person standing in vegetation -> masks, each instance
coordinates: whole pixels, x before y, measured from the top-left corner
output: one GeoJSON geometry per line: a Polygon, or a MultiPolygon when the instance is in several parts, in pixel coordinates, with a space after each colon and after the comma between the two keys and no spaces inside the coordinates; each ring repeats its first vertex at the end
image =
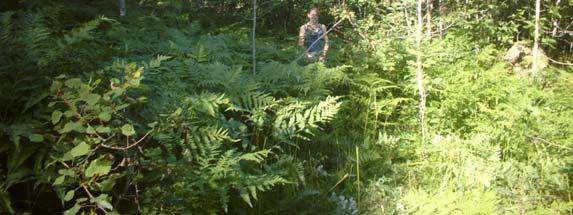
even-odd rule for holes
{"type": "Polygon", "coordinates": [[[299,46],[303,47],[308,51],[305,54],[306,58],[311,62],[315,62],[319,59],[322,63],[326,61],[326,55],[328,51],[329,47],[329,42],[325,25],[318,23],[318,17],[319,13],[317,8],[312,8],[307,12],[308,22],[300,27],[299,36],[299,46]]]}

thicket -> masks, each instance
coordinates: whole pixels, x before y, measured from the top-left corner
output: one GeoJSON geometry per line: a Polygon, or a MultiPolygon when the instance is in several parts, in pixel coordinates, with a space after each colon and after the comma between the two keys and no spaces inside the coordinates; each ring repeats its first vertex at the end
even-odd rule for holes
{"type": "Polygon", "coordinates": [[[572,188],[573,160],[573,81],[571,62],[573,1],[543,1],[542,32],[543,70],[530,73],[534,59],[518,51],[516,60],[508,62],[509,51],[533,46],[535,4],[529,1],[424,1],[424,36],[419,53],[415,42],[416,1],[364,1],[296,0],[259,2],[257,24],[256,70],[253,74],[251,37],[252,1],[127,1],[127,14],[120,18],[118,1],[22,1],[0,3],[0,155],[0,213],[17,214],[91,213],[140,214],[480,214],[573,214],[572,188]],[[321,21],[329,26],[344,20],[330,35],[333,47],[326,64],[293,61],[304,51],[296,46],[296,28],[305,21],[304,12],[313,5],[321,8],[321,21]],[[422,52],[424,79],[427,100],[423,134],[420,129],[416,58],[422,52]]]}

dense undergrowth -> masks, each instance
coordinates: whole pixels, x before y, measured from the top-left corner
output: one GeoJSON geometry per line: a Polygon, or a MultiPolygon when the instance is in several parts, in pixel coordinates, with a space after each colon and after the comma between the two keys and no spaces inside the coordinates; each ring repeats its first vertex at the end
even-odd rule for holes
{"type": "MultiPolygon", "coordinates": [[[[177,4],[144,4],[131,7],[127,17],[117,18],[108,1],[84,3],[59,2],[30,4],[29,8],[2,12],[0,16],[0,81],[1,122],[0,169],[1,213],[56,213],[75,214],[79,212],[134,214],[419,214],[503,214],[507,213],[566,214],[573,210],[571,181],[573,161],[573,76],[570,68],[550,66],[543,71],[543,80],[532,80],[527,74],[502,60],[509,43],[488,44],[486,39],[471,36],[484,25],[468,22],[473,29],[452,28],[443,37],[424,42],[426,82],[428,98],[426,138],[419,136],[414,42],[397,37],[371,38],[376,44],[354,33],[332,35],[334,50],[327,64],[291,62],[303,51],[294,45],[294,36],[264,32],[257,44],[257,72],[252,73],[250,30],[237,22],[206,22],[205,18],[182,12],[177,4]]],[[[372,35],[380,35],[370,18],[356,24],[372,35]]],[[[385,19],[402,19],[400,10],[387,13],[385,19]]]]}

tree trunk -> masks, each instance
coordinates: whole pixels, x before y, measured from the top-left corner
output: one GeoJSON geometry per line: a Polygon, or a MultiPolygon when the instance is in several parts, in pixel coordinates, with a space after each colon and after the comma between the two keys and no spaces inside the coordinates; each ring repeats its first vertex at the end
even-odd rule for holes
{"type": "Polygon", "coordinates": [[[531,72],[533,79],[537,75],[539,67],[538,63],[539,53],[539,46],[540,28],[540,24],[539,22],[540,18],[540,14],[541,0],[536,0],[535,13],[535,28],[534,39],[534,43],[532,51],[532,65],[531,70],[532,68],[532,74],[531,72]]]}
{"type": "Polygon", "coordinates": [[[413,34],[415,33],[411,25],[410,19],[408,13],[408,6],[405,1],[403,1],[404,13],[405,20],[409,30],[408,32],[410,32],[407,34],[411,35],[409,34],[413,34]]]}
{"type": "Polygon", "coordinates": [[[419,118],[422,140],[426,139],[425,138],[425,120],[426,98],[424,88],[423,78],[422,63],[422,56],[421,43],[423,31],[423,24],[424,26],[422,15],[422,7],[424,0],[418,0],[417,11],[418,20],[417,25],[416,39],[417,53],[417,81],[419,94],[420,98],[419,111],[419,118]]]}
{"type": "Polygon", "coordinates": [[[255,38],[256,28],[257,10],[257,0],[253,0],[253,17],[252,36],[252,51],[253,69],[253,75],[257,74],[256,73],[256,36],[255,38]]]}
{"type": "Polygon", "coordinates": [[[438,12],[439,10],[438,19],[438,29],[440,38],[444,37],[443,36],[443,22],[442,18],[443,14],[442,0],[438,0],[438,12]]]}
{"type": "MultiPolygon", "coordinates": [[[[559,26],[559,20],[558,18],[554,18],[553,23],[553,27],[552,36],[555,37],[557,36],[557,34],[559,26]]],[[[560,8],[559,7],[561,0],[557,0],[556,3],[556,8],[560,8]]]]}
{"type": "Polygon", "coordinates": [[[426,21],[426,25],[427,29],[426,36],[428,39],[431,38],[431,34],[432,30],[431,25],[432,13],[431,13],[433,8],[432,1],[433,0],[426,0],[426,16],[427,20],[426,21]]]}
{"type": "Polygon", "coordinates": [[[126,14],[126,4],[125,0],[119,0],[120,10],[120,17],[124,17],[126,14]]]}

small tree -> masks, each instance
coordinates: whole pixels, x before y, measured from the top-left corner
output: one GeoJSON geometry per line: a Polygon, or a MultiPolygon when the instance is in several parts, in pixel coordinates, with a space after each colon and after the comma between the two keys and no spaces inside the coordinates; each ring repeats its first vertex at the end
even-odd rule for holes
{"type": "Polygon", "coordinates": [[[418,0],[417,11],[417,15],[418,19],[417,24],[416,38],[417,54],[417,76],[418,90],[420,98],[419,111],[419,119],[422,138],[423,140],[425,137],[425,125],[424,127],[425,120],[426,98],[424,90],[423,76],[422,63],[422,58],[421,43],[423,31],[423,27],[422,6],[425,0],[418,0]]]}
{"type": "Polygon", "coordinates": [[[540,34],[539,36],[540,26],[540,14],[541,2],[540,0],[536,0],[535,13],[535,28],[534,39],[534,43],[532,51],[532,68],[531,66],[532,72],[532,77],[535,78],[540,69],[539,68],[540,66],[538,61],[539,61],[540,52],[539,49],[539,40],[540,34]]]}

